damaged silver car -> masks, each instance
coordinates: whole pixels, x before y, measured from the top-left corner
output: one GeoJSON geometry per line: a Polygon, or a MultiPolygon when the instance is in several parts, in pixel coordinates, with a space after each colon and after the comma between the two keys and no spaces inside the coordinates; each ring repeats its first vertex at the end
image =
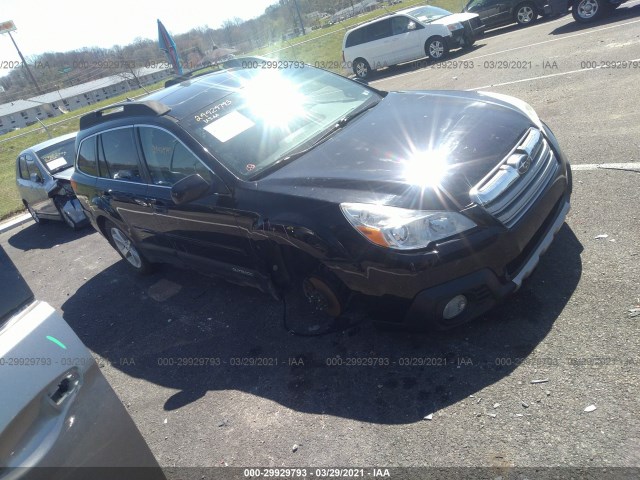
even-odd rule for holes
{"type": "Polygon", "coordinates": [[[89,223],[75,195],[70,183],[75,155],[75,143],[76,133],[73,133],[51,139],[26,149],[19,154],[16,163],[16,179],[18,191],[23,203],[37,224],[50,220],[61,220],[74,229],[79,229],[89,223]]]}

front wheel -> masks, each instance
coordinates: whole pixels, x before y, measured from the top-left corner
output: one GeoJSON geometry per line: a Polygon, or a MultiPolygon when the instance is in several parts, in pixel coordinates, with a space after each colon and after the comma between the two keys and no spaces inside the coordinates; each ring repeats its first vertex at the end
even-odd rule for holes
{"type": "Polygon", "coordinates": [[[365,79],[369,77],[371,73],[371,69],[370,66],[366,60],[359,58],[354,61],[353,65],[353,69],[354,73],[357,77],[361,79],[365,79]]]}
{"type": "Polygon", "coordinates": [[[588,23],[596,20],[604,15],[607,3],[603,0],[576,0],[572,8],[572,14],[575,20],[580,23],[588,23]]]}
{"type": "Polygon", "coordinates": [[[449,48],[443,37],[431,37],[424,46],[424,50],[428,57],[432,60],[439,60],[445,56],[449,53],[449,48]]]}
{"type": "Polygon", "coordinates": [[[537,18],[536,7],[531,3],[526,2],[521,4],[516,7],[515,14],[515,19],[517,23],[521,26],[527,26],[533,23],[537,18]]]}
{"type": "Polygon", "coordinates": [[[111,244],[133,270],[140,274],[144,274],[149,273],[152,269],[152,264],[146,260],[138,250],[133,242],[126,233],[124,233],[121,229],[108,220],[104,226],[111,244]]]}

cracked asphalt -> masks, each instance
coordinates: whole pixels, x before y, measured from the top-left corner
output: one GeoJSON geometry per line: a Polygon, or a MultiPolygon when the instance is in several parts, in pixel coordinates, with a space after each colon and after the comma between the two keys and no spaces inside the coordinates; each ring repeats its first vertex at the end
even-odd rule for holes
{"type": "MultiPolygon", "coordinates": [[[[610,170],[586,169],[574,172],[573,210],[535,272],[517,294],[476,322],[450,332],[423,334],[378,330],[365,313],[349,331],[313,338],[293,337],[282,328],[284,305],[259,292],[166,266],[148,277],[134,277],[102,236],[89,229],[73,233],[60,224],[37,225],[30,223],[0,235],[0,242],[36,294],[59,310],[101,364],[101,369],[125,405],[161,465],[169,467],[224,466],[309,466],[554,467],[640,467],[640,346],[639,319],[628,311],[640,305],[640,188],[640,169],[610,170]]],[[[630,1],[604,21],[585,27],[575,24],[570,15],[546,21],[525,29],[506,27],[479,40],[471,52],[455,53],[441,66],[402,66],[378,74],[371,84],[380,89],[483,89],[516,96],[530,103],[553,130],[573,165],[640,162],[639,68],[612,68],[611,62],[640,59],[640,4],[630,1]]]]}

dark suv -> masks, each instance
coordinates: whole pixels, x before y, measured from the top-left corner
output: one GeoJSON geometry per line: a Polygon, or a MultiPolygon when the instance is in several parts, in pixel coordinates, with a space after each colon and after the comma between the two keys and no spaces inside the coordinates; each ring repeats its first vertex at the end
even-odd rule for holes
{"type": "Polygon", "coordinates": [[[389,320],[447,328],[476,317],[522,285],[563,223],[568,210],[571,187],[569,167],[552,133],[525,102],[499,94],[460,92],[382,92],[337,75],[294,62],[281,70],[254,59],[240,66],[189,80],[133,102],[83,116],[77,140],[77,167],[72,179],[75,190],[94,227],[103,234],[135,271],[146,271],[152,262],[167,262],[217,274],[237,283],[255,286],[278,297],[289,288],[300,291],[319,309],[338,316],[355,293],[368,298],[391,299],[404,309],[389,320]]]}
{"type": "Polygon", "coordinates": [[[501,26],[516,23],[522,26],[526,26],[531,24],[540,16],[551,14],[551,7],[547,0],[471,0],[466,6],[463,11],[478,14],[483,23],[487,29],[495,28],[501,26]]]}

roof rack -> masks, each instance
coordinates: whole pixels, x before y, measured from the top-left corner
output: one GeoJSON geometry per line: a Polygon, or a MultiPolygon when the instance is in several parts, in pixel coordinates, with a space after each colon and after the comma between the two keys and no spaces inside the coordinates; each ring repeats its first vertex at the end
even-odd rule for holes
{"type": "Polygon", "coordinates": [[[108,120],[133,116],[161,116],[167,114],[171,109],[166,105],[160,102],[148,100],[150,101],[132,102],[122,103],[113,105],[88,113],[80,118],[80,129],[86,129],[108,120]]]}
{"type": "Polygon", "coordinates": [[[251,65],[251,62],[259,61],[274,60],[265,57],[255,56],[246,56],[244,57],[238,57],[218,63],[212,63],[189,71],[171,78],[165,82],[164,87],[166,88],[207,74],[234,68],[245,68],[244,65],[251,65]]]}

